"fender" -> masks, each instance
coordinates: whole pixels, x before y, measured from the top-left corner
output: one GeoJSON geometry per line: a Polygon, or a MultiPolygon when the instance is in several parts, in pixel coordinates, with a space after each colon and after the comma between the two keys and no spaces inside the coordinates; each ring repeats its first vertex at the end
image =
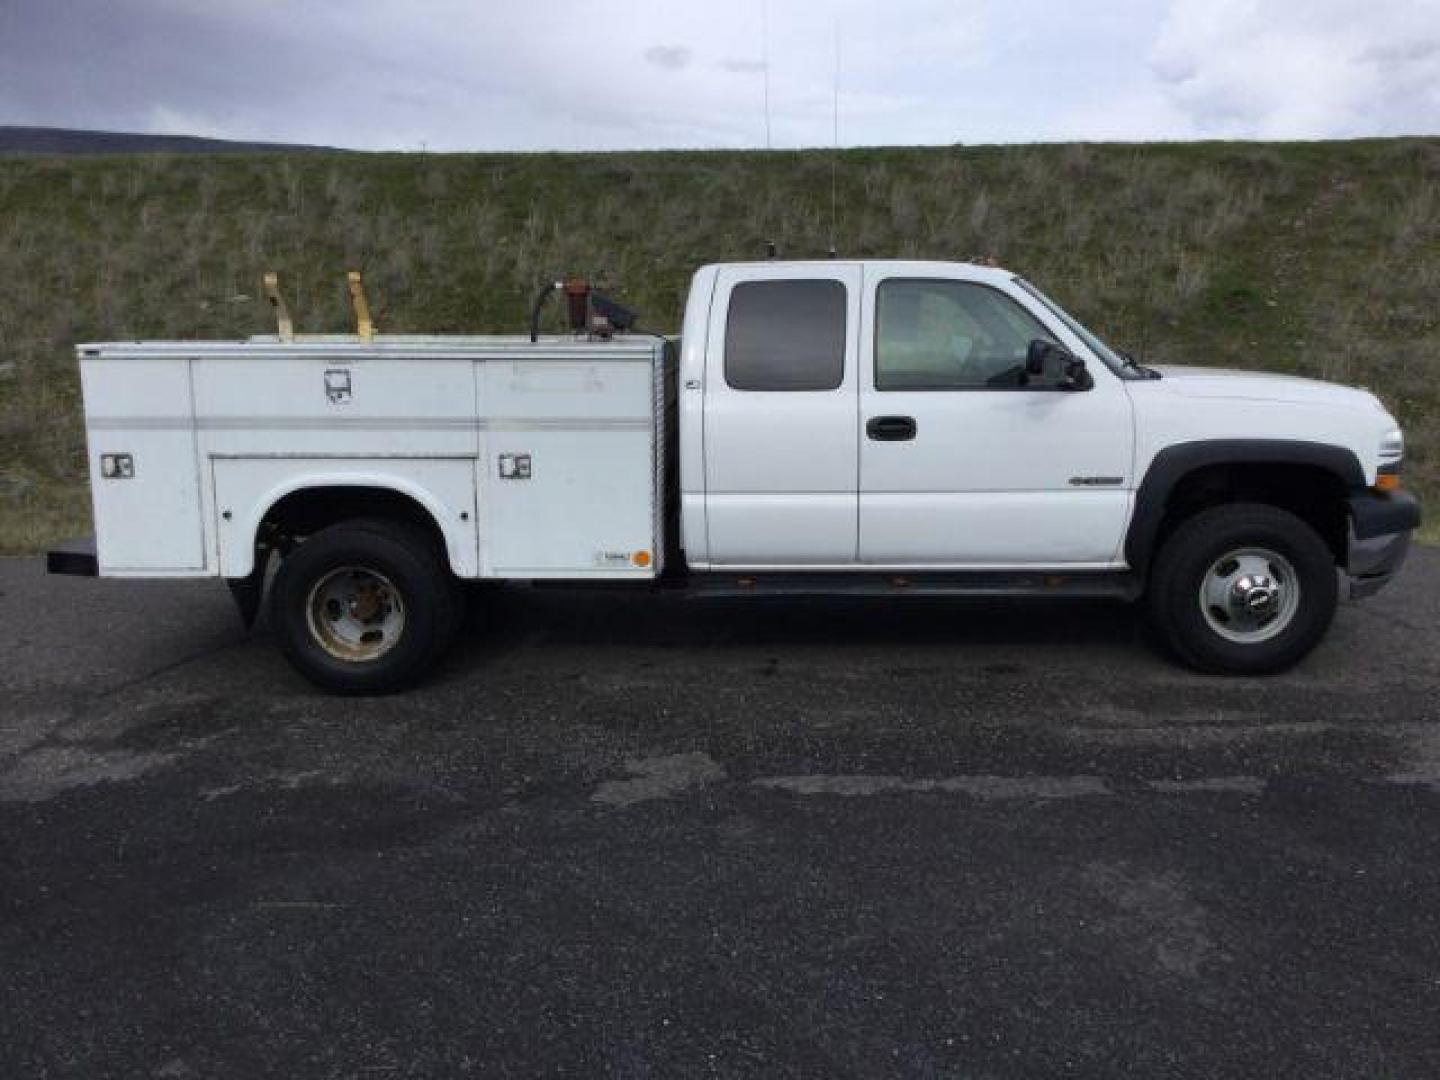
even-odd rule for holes
{"type": "Polygon", "coordinates": [[[435,495],[410,479],[398,474],[382,472],[344,472],[336,470],[308,473],[290,477],[265,491],[238,519],[237,535],[252,538],[252,544],[242,546],[226,559],[222,558],[221,575],[232,578],[246,578],[255,571],[254,538],[258,537],[260,525],[266,514],[286,496],[303,491],[324,488],[360,487],[387,490],[411,500],[429,515],[446,544],[448,560],[453,572],[462,577],[474,577],[479,573],[475,555],[446,526],[449,516],[435,495]]]}
{"type": "Polygon", "coordinates": [[[1142,573],[1149,563],[1168,500],[1177,484],[1187,475],[1207,466],[1234,464],[1280,464],[1318,467],[1332,474],[1348,491],[1365,488],[1364,471],[1356,454],[1346,447],[1303,440],[1220,439],[1180,443],[1163,448],[1153,458],[1137,490],[1135,506],[1124,544],[1125,557],[1132,569],[1142,573]]]}

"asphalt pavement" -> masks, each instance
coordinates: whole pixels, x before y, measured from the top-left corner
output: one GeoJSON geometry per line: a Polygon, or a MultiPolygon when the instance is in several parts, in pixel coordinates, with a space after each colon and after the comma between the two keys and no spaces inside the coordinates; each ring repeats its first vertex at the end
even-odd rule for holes
{"type": "Polygon", "coordinates": [[[728,601],[531,590],[477,591],[463,643],[427,686],[405,695],[362,700],[325,697],[290,671],[262,627],[244,634],[220,584],[47,578],[37,559],[0,562],[0,1077],[305,1078],[496,1076],[1419,1077],[1440,1072],[1440,554],[1423,548],[1389,591],[1342,609],[1327,642],[1295,672],[1267,679],[1208,679],[1163,660],[1130,609],[1102,604],[728,601]]]}

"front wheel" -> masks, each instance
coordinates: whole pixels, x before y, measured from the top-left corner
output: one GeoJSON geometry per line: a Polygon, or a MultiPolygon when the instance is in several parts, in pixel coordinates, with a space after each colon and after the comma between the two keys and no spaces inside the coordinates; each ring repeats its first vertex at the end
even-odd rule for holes
{"type": "Polygon", "coordinates": [[[1331,550],[1311,526],[1288,511],[1262,504],[1228,504],[1205,510],[1184,521],[1167,540],[1156,559],[1148,587],[1149,612],[1159,632],[1181,658],[1196,669],[1218,673],[1259,675],[1278,672],[1298,662],[1318,644],[1332,620],[1338,601],[1337,571],[1331,550]]]}
{"type": "Polygon", "coordinates": [[[356,520],[325,528],[295,548],[279,567],[271,592],[272,619],[283,653],[306,678],[323,688],[343,693],[375,693],[398,689],[419,680],[447,647],[458,623],[459,595],[437,543],[426,532],[408,523],[379,520],[356,520]]]}

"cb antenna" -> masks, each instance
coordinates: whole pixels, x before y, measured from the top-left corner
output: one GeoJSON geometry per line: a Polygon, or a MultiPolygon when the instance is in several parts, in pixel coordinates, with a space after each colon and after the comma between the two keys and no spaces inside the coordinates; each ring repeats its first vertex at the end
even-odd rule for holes
{"type": "Polygon", "coordinates": [[[765,127],[765,147],[767,151],[772,149],[771,111],[770,106],[770,72],[768,0],[761,0],[761,24],[763,104],[765,127]]]}
{"type": "Polygon", "coordinates": [[[829,258],[837,257],[836,236],[838,208],[839,111],[840,79],[840,22],[837,14],[834,21],[834,67],[832,113],[831,195],[831,201],[829,258]]]}

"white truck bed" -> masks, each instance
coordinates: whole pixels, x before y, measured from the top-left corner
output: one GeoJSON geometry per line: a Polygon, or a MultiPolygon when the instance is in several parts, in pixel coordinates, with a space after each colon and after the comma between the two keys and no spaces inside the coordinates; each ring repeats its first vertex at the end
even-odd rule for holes
{"type": "Polygon", "coordinates": [[[112,576],[246,576],[253,568],[256,529],[267,510],[294,489],[324,485],[384,487],[409,495],[440,522],[453,571],[467,578],[651,578],[662,568],[664,340],[639,336],[602,342],[560,338],[383,335],[363,343],[358,337],[258,338],[232,342],[146,342],[87,344],[79,347],[100,573],[112,576]]]}

